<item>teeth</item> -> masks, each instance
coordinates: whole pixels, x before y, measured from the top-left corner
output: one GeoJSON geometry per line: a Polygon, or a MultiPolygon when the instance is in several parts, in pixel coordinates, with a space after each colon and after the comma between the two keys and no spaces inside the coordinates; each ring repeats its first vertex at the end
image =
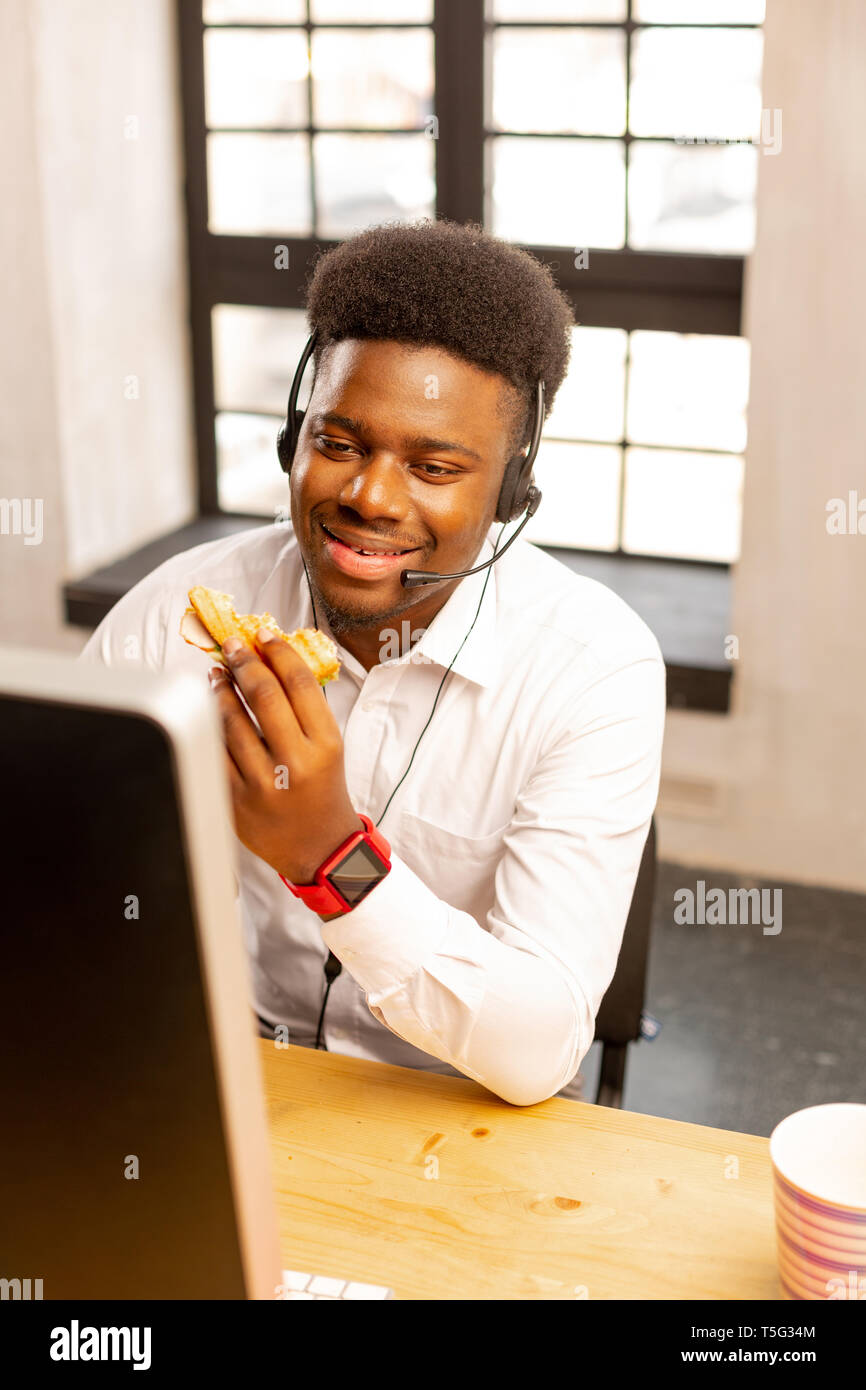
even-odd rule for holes
{"type": "MultiPolygon", "coordinates": [[[[369,551],[350,545],[344,541],[339,542],[352,549],[354,553],[365,556],[382,557],[386,557],[391,558],[402,554],[404,551],[392,552],[387,552],[369,551]]],[[[341,539],[338,537],[332,536],[333,539],[341,539]]],[[[328,532],[329,535],[333,534],[328,532]]]]}

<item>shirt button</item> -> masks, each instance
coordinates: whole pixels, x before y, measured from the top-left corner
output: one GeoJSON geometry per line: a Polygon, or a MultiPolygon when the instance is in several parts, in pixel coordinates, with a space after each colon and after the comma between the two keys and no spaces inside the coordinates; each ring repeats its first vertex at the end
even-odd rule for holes
{"type": "Polygon", "coordinates": [[[361,707],[363,711],[368,712],[374,710],[376,706],[374,701],[370,701],[363,702],[361,707]]]}

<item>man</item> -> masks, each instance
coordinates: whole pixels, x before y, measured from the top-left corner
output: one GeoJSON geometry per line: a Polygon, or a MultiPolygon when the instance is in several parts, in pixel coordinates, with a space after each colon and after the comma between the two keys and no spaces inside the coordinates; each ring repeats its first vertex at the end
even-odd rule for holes
{"type": "Polygon", "coordinates": [[[503,526],[493,524],[506,462],[529,444],[538,380],[544,381],[548,410],[566,371],[573,315],[549,274],[534,258],[469,226],[428,222],[370,229],[320,258],[309,286],[308,314],[317,335],[314,384],[290,472],[291,527],[260,526],[170,559],[117,604],[86,647],[85,658],[119,664],[134,635],[146,664],[157,671],[185,667],[204,675],[202,657],[177,634],[189,587],[197,583],[231,593],[238,613],[272,612],[283,631],[317,625],[338,643],[342,672],[323,692],[296,653],[278,641],[226,655],[233,677],[215,676],[239,848],[239,898],[257,1013],[266,1032],[283,1023],[292,1042],[313,1046],[319,1029],[329,1050],[432,1071],[465,1074],[516,1106],[579,1092],[579,1064],[591,1045],[597,1009],[612,977],[657,790],[665,704],[663,663],[652,633],[619,598],[520,539],[491,567],[470,577],[410,589],[399,578],[406,568],[452,574],[488,560],[503,526]],[[387,838],[391,865],[350,911],[316,912],[286,886],[312,884],[319,866],[364,826],[363,815],[387,838]],[[341,971],[327,986],[327,961],[341,971]]]}

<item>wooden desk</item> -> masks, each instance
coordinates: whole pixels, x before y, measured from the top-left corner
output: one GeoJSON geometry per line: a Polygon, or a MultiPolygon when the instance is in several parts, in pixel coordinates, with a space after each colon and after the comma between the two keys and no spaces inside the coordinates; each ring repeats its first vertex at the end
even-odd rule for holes
{"type": "Polygon", "coordinates": [[[272,1144],[272,1160],[284,1266],[391,1286],[399,1299],[779,1299],[768,1139],[559,1099],[526,1108],[513,1108],[468,1079],[438,1076],[297,1047],[280,1048],[260,1039],[272,1144]]]}

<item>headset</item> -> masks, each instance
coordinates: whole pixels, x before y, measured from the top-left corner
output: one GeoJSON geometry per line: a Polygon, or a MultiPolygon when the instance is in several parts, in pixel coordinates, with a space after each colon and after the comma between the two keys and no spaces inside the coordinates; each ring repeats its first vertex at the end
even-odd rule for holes
{"type": "MultiPolygon", "coordinates": [[[[466,576],[490,567],[509,547],[538,508],[542,494],[532,483],[532,471],[540,442],[545,410],[544,380],[539,380],[536,391],[536,408],[530,444],[526,454],[516,453],[507,463],[497,502],[495,519],[504,524],[515,519],[525,510],[526,516],[501,551],[497,539],[491,559],[472,569],[447,575],[424,571],[405,570],[400,574],[403,587],[413,587],[466,576]]],[[[308,339],[297,365],[289,395],[285,420],[277,434],[277,452],[283,472],[290,475],[304,416],[297,406],[302,378],[317,339],[315,329],[308,339]]],[[[375,824],[380,825],[396,793],[410,771],[417,749],[433,717],[444,683],[478,618],[489,578],[488,573],[472,623],[440,682],[427,722],[421,732],[403,775],[392,791],[375,824]]],[[[329,950],[324,970],[327,983],[318,1023],[315,1045],[317,1050],[321,1047],[325,1012],[331,986],[342,970],[341,961],[329,950]]],[[[307,574],[314,623],[317,624],[315,602],[307,574]]]]}
{"type": "MultiPolygon", "coordinates": [[[[403,587],[414,587],[468,576],[486,568],[503,555],[535,513],[543,496],[532,480],[532,471],[539,447],[545,412],[545,384],[541,379],[537,382],[535,412],[530,444],[526,454],[518,452],[508,460],[498,498],[495,519],[505,524],[526,512],[524,519],[502,549],[491,559],[472,569],[445,575],[434,572],[406,569],[400,576],[403,587]]],[[[289,476],[305,414],[296,407],[304,371],[315,346],[318,333],[315,329],[308,339],[297,365],[288,400],[286,417],[277,435],[277,452],[283,471],[289,476]]]]}

